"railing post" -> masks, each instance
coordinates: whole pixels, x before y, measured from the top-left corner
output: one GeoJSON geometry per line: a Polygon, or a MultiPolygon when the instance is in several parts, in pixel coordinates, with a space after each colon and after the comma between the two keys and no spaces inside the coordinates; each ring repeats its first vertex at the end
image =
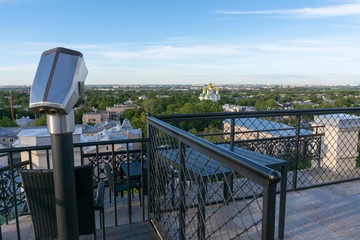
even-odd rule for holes
{"type": "Polygon", "coordinates": [[[206,183],[207,179],[205,178],[204,180],[202,177],[198,177],[198,188],[199,186],[198,194],[197,199],[198,197],[198,211],[197,215],[198,225],[198,239],[200,240],[204,240],[205,238],[205,229],[206,211],[205,207],[206,197],[206,183]]]}
{"type": "MultiPolygon", "coordinates": [[[[84,157],[83,148],[81,145],[80,150],[80,154],[81,160],[80,158],[81,165],[84,165],[84,160],[83,157],[84,159],[83,155],[84,157]]],[[[99,180],[98,181],[99,183],[99,180]]]]}
{"type": "MultiPolygon", "coordinates": [[[[117,178],[117,170],[116,155],[114,159],[113,157],[112,165],[113,173],[113,188],[115,191],[115,189],[117,178]]],[[[117,195],[116,191],[113,192],[114,209],[116,209],[115,214],[115,226],[117,226],[117,204],[116,199],[117,195]]],[[[110,203],[111,201],[111,196],[110,198],[110,203]]],[[[114,149],[114,146],[111,147],[114,149]]],[[[114,156],[114,151],[113,154],[114,156]]],[[[110,188],[109,191],[110,193],[110,188]]]]}
{"type": "Polygon", "coordinates": [[[127,180],[128,202],[128,209],[129,221],[130,225],[132,222],[131,213],[132,215],[131,202],[131,193],[130,184],[131,180],[130,173],[130,159],[129,148],[129,144],[127,143],[126,142],[127,159],[127,171],[129,176],[127,176],[127,180]]]}
{"type": "Polygon", "coordinates": [[[99,149],[97,144],[96,146],[96,160],[97,174],[97,179],[98,183],[100,180],[100,176],[99,161],[100,161],[99,158],[99,149]]]}
{"type": "Polygon", "coordinates": [[[263,211],[262,232],[262,240],[274,240],[275,220],[276,198],[276,182],[267,182],[263,188],[263,211]]]}
{"type": "Polygon", "coordinates": [[[185,169],[186,165],[185,161],[186,147],[184,143],[183,142],[179,142],[179,176],[180,174],[179,183],[179,239],[182,240],[186,239],[186,225],[185,221],[186,215],[186,204],[185,185],[185,180],[186,182],[185,175],[185,169]]]}
{"type": "MultiPolygon", "coordinates": [[[[147,136],[149,139],[147,155],[147,182],[148,200],[148,218],[150,218],[151,209],[152,203],[152,191],[149,189],[153,189],[151,187],[151,170],[153,158],[151,157],[151,153],[153,150],[152,138],[151,134],[151,130],[150,125],[148,120],[147,122],[147,136]]],[[[149,117],[152,115],[149,113],[147,113],[147,117],[149,117]]]]}
{"type": "Polygon", "coordinates": [[[20,240],[20,231],[18,215],[17,202],[16,192],[15,177],[14,169],[13,156],[12,152],[10,152],[10,162],[9,162],[11,174],[11,178],[13,194],[13,201],[15,214],[16,224],[17,238],[20,240]]]}
{"type": "Polygon", "coordinates": [[[234,148],[235,136],[235,118],[231,118],[231,129],[230,142],[230,146],[232,152],[234,148]]]}
{"type": "Polygon", "coordinates": [[[141,196],[138,196],[141,198],[142,206],[142,214],[143,222],[145,222],[145,211],[144,194],[144,180],[143,178],[144,174],[143,169],[144,171],[144,164],[143,149],[144,145],[142,141],[141,144],[141,153],[140,151],[141,157],[140,155],[141,163],[141,180],[140,178],[141,182],[141,196]]]}
{"type": "Polygon", "coordinates": [[[296,189],[297,187],[297,175],[299,156],[300,133],[301,123],[301,115],[297,115],[296,118],[296,129],[295,146],[295,150],[293,174],[293,189],[296,189]]]}
{"type": "Polygon", "coordinates": [[[47,169],[50,169],[50,162],[49,153],[49,149],[46,149],[46,157],[47,165],[47,169]]]}
{"type": "Polygon", "coordinates": [[[33,165],[32,160],[31,150],[29,150],[28,153],[29,159],[29,163],[30,169],[33,169],[33,165]]]}

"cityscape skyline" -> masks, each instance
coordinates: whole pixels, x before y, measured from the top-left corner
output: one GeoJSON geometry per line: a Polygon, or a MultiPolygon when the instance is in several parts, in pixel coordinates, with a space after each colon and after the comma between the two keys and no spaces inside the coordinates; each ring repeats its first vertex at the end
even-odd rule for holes
{"type": "Polygon", "coordinates": [[[42,51],[61,46],[83,52],[89,72],[86,84],[206,84],[211,81],[217,84],[358,84],[360,77],[360,1],[319,0],[313,1],[263,1],[249,2],[229,1],[223,2],[202,0],[194,2],[188,1],[177,2],[157,1],[153,2],[141,1],[106,1],[108,2],[83,1],[5,0],[0,0],[1,37],[0,42],[0,85],[31,85],[33,80],[42,51]]]}

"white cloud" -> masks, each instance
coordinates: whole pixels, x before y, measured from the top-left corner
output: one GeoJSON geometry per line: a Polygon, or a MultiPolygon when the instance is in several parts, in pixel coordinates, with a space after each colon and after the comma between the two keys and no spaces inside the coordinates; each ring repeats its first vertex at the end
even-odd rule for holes
{"type": "MultiPolygon", "coordinates": [[[[173,83],[187,79],[198,82],[206,78],[198,76],[207,75],[218,82],[228,82],[240,79],[244,82],[252,82],[250,77],[262,79],[258,74],[263,73],[269,77],[267,82],[286,81],[274,75],[281,73],[284,78],[300,82],[302,78],[297,78],[295,74],[308,75],[332,72],[339,75],[351,73],[357,76],[360,75],[360,70],[358,66],[358,60],[360,48],[359,39],[353,38],[349,39],[339,36],[330,37],[326,36],[321,38],[303,38],[289,40],[285,39],[281,41],[268,39],[261,41],[232,40],[228,42],[213,41],[200,44],[187,42],[183,44],[167,42],[162,44],[144,44],[137,41],[130,45],[121,43],[89,44],[61,44],[61,46],[77,49],[84,53],[86,63],[89,70],[89,78],[86,83],[97,83],[105,81],[154,82],[161,82],[166,83],[170,78],[173,83]]],[[[11,81],[16,77],[24,82],[31,83],[34,76],[39,58],[43,51],[61,43],[19,43],[0,47],[0,52],[11,57],[0,63],[0,81],[11,81]],[[8,49],[17,49],[16,54],[7,54],[8,49]],[[26,57],[20,54],[26,53],[26,57]]],[[[350,82],[351,78],[344,78],[343,82],[350,82]]]]}
{"type": "Polygon", "coordinates": [[[313,45],[321,45],[328,44],[328,42],[321,40],[313,40],[309,39],[311,40],[296,40],[290,41],[290,43],[297,44],[313,45]]]}
{"type": "Polygon", "coordinates": [[[262,11],[234,11],[218,10],[215,12],[222,14],[242,14],[240,15],[249,14],[257,14],[280,15],[284,15],[301,18],[317,18],[336,17],[343,16],[360,15],[360,4],[355,3],[353,4],[349,4],[329,6],[316,8],[287,9],[268,10],[262,11]]]}
{"type": "MultiPolygon", "coordinates": [[[[317,46],[319,45],[313,46],[308,46],[308,44],[303,45],[305,46],[297,45],[286,45],[268,44],[262,44],[264,45],[260,45],[256,46],[256,48],[264,51],[279,52],[301,52],[299,53],[306,52],[329,52],[340,51],[339,47],[333,48],[336,46],[317,46]]],[[[345,48],[346,47],[342,48],[345,49],[345,48]]]]}
{"type": "Polygon", "coordinates": [[[358,25],[346,25],[336,24],[338,25],[334,25],[332,26],[338,28],[353,29],[360,29],[360,26],[358,25]]]}
{"type": "Polygon", "coordinates": [[[168,45],[163,46],[154,46],[141,50],[131,51],[111,51],[99,53],[108,58],[114,59],[142,58],[140,59],[169,59],[189,57],[201,57],[223,55],[235,55],[241,53],[241,46],[207,46],[199,45],[184,47],[179,47],[168,45]]]}
{"type": "Polygon", "coordinates": [[[38,65],[30,64],[28,65],[18,65],[4,66],[0,66],[0,72],[11,72],[18,71],[16,72],[23,71],[21,72],[27,71],[25,72],[32,71],[36,70],[37,66],[38,65]]]}

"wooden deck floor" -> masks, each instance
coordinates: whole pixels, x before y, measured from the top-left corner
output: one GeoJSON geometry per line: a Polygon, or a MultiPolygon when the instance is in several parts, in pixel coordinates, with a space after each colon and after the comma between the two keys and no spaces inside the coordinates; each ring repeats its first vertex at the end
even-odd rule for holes
{"type": "MultiPolygon", "coordinates": [[[[292,191],[287,193],[285,228],[285,239],[290,240],[308,239],[331,240],[347,240],[360,239],[360,180],[348,182],[298,191],[292,191]]],[[[106,200],[106,208],[105,212],[106,222],[106,239],[160,239],[149,222],[142,222],[142,209],[139,205],[139,201],[136,193],[134,198],[132,198],[133,208],[133,212],[132,216],[133,224],[127,224],[128,220],[127,212],[127,197],[117,199],[118,215],[118,227],[114,227],[114,212],[113,205],[106,200]]],[[[21,216],[20,221],[21,239],[34,240],[31,220],[30,216],[21,216]]],[[[8,225],[2,225],[1,230],[3,235],[2,240],[12,240],[17,238],[15,221],[11,221],[8,225]]],[[[275,231],[275,236],[277,237],[278,210],[276,210],[275,231]]],[[[99,228],[97,234],[97,239],[103,239],[99,228]]],[[[79,238],[81,239],[92,239],[92,235],[79,238]]],[[[99,226],[99,219],[95,221],[99,226]]],[[[277,195],[277,202],[279,198],[277,195]]],[[[145,219],[148,219],[146,215],[145,219]]]]}
{"type": "MultiPolygon", "coordinates": [[[[107,227],[106,230],[106,239],[109,240],[140,240],[138,239],[145,240],[159,240],[161,239],[157,234],[149,221],[145,222],[141,222],[132,224],[128,224],[115,227],[107,227]]],[[[102,235],[100,229],[98,229],[97,232],[97,239],[102,239],[102,235]]],[[[87,236],[85,237],[80,237],[80,239],[92,239],[92,236],[87,236]]]]}

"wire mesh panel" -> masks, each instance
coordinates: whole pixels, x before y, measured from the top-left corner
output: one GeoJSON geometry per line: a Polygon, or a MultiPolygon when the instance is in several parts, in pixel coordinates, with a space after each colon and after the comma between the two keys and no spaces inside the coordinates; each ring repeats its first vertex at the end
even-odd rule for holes
{"type": "Polygon", "coordinates": [[[123,143],[119,144],[115,142],[106,144],[107,143],[97,143],[93,145],[91,144],[85,145],[82,149],[81,158],[82,164],[90,164],[93,166],[94,178],[95,182],[102,181],[107,181],[107,176],[104,169],[104,164],[107,164],[113,167],[115,166],[117,174],[120,178],[124,177],[124,173],[123,169],[127,163],[139,162],[140,164],[142,158],[146,152],[143,148],[144,144],[148,140],[144,139],[137,139],[137,142],[134,143],[128,140],[127,139],[128,143],[123,143]]]}
{"type": "Polygon", "coordinates": [[[151,192],[150,203],[150,218],[155,224],[164,239],[264,239],[263,234],[263,186],[223,164],[218,159],[208,152],[200,149],[195,145],[184,142],[172,134],[150,124],[149,128],[150,146],[150,186],[151,192]]]}
{"type": "Polygon", "coordinates": [[[25,168],[29,165],[29,161],[22,163],[14,165],[14,176],[12,176],[12,172],[10,167],[4,167],[0,169],[0,220],[2,225],[4,220],[7,224],[9,220],[15,219],[14,206],[14,197],[16,200],[17,207],[21,207],[24,202],[25,202],[25,198],[24,194],[21,190],[22,185],[21,180],[19,174],[19,170],[25,168]],[[15,195],[14,190],[13,185],[15,188],[15,195]]]}
{"type": "Polygon", "coordinates": [[[215,144],[227,143],[256,152],[288,161],[288,189],[299,189],[315,185],[346,180],[360,177],[359,138],[359,109],[316,109],[303,111],[268,111],[245,113],[225,113],[213,115],[202,114],[195,117],[187,116],[175,118],[163,119],[175,126],[215,144]]]}
{"type": "Polygon", "coordinates": [[[299,162],[299,164],[305,164],[310,167],[308,171],[298,170],[297,177],[298,185],[301,186],[312,184],[331,182],[335,181],[355,178],[360,176],[359,161],[359,140],[360,118],[353,114],[344,114],[332,114],[307,116],[313,120],[311,126],[318,131],[321,135],[318,146],[318,158],[309,159],[304,159],[304,162],[299,162]]]}

